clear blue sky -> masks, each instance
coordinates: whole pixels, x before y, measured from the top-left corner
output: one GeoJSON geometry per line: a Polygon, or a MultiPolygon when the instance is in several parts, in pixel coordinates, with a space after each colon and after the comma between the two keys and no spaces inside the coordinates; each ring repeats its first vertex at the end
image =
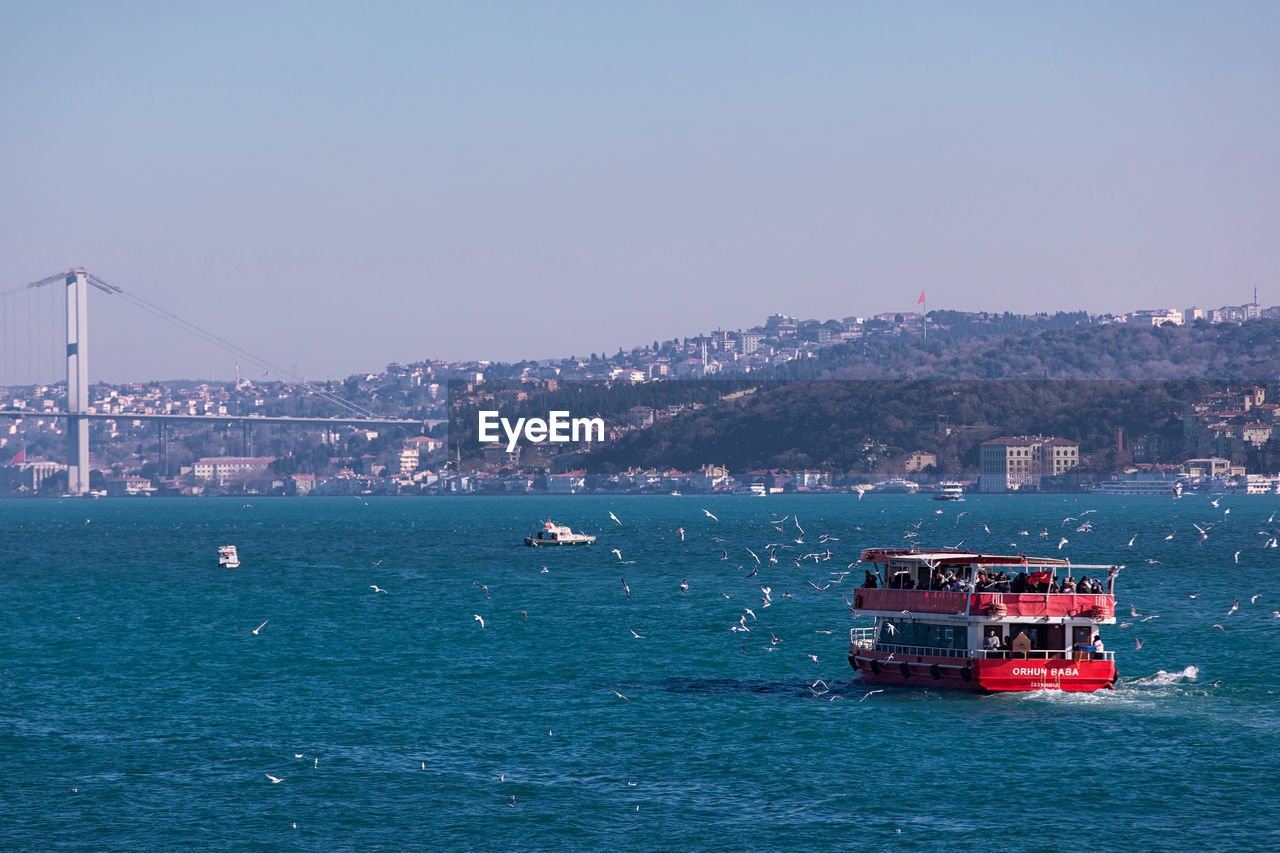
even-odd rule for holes
{"type": "MultiPolygon", "coordinates": [[[[822,319],[912,308],[924,288],[931,308],[1094,312],[1246,302],[1257,285],[1263,303],[1278,303],[1276,222],[1280,220],[1280,5],[1273,3],[453,3],[6,3],[0,33],[0,292],[76,263],[308,378],[345,376],[400,360],[569,356],[757,323],[774,311],[822,319]]],[[[231,376],[231,357],[168,332],[149,316],[94,293],[90,344],[95,379],[231,376]]]]}

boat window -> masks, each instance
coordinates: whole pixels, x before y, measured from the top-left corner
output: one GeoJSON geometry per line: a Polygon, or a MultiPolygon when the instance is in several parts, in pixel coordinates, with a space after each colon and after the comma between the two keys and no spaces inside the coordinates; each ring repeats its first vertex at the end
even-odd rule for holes
{"type": "Polygon", "coordinates": [[[880,631],[879,641],[883,643],[946,649],[967,649],[967,631],[965,626],[940,625],[902,620],[886,620],[880,631]]]}

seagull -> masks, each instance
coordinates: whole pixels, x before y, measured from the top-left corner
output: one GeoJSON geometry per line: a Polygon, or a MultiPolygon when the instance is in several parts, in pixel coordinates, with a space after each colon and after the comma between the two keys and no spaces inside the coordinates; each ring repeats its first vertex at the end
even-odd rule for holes
{"type": "Polygon", "coordinates": [[[631,600],[631,591],[624,578],[622,578],[621,581],[627,600],[631,600]]]}
{"type": "Polygon", "coordinates": [[[685,531],[683,527],[679,527],[678,530],[681,542],[685,540],[685,531]]]}
{"type": "Polygon", "coordinates": [[[1233,603],[1226,615],[1228,617],[1234,614],[1238,610],[1239,604],[1239,598],[1236,598],[1233,603]]]}
{"type": "Polygon", "coordinates": [[[1215,509],[1218,508],[1219,504],[1221,500],[1221,496],[1209,502],[1215,509]]]}
{"type": "Polygon", "coordinates": [[[527,611],[523,610],[519,610],[521,611],[517,611],[523,616],[523,621],[527,622],[528,620],[527,611]]]}
{"type": "Polygon", "coordinates": [[[618,691],[614,689],[610,689],[614,694],[620,698],[626,701],[630,701],[629,698],[622,694],[618,691]]]}
{"type": "Polygon", "coordinates": [[[1140,639],[1135,638],[1135,651],[1141,650],[1143,644],[1140,639]]]}
{"type": "Polygon", "coordinates": [[[302,759],[305,755],[301,753],[296,753],[292,755],[297,759],[302,759]]]}
{"type": "Polygon", "coordinates": [[[472,585],[482,589],[486,595],[486,599],[491,599],[490,591],[487,585],[482,584],[474,581],[472,585]]]}
{"type": "Polygon", "coordinates": [[[1241,552],[1242,551],[1238,550],[1233,555],[1234,562],[1238,564],[1239,560],[1239,556],[1241,552]]]}
{"type": "Polygon", "coordinates": [[[687,594],[688,586],[687,578],[683,578],[680,585],[681,595],[687,594]]]}
{"type": "Polygon", "coordinates": [[[380,560],[370,562],[370,566],[376,567],[381,565],[383,561],[382,559],[378,559],[380,560]]]}
{"type": "Polygon", "coordinates": [[[255,635],[258,635],[261,629],[267,624],[269,620],[264,620],[264,622],[250,632],[255,635]]]}
{"type": "Polygon", "coordinates": [[[758,565],[762,564],[760,559],[752,549],[746,548],[749,554],[754,558],[758,565]]]}
{"type": "Polygon", "coordinates": [[[1199,595],[1201,594],[1189,594],[1188,597],[1190,599],[1195,599],[1201,596],[1199,595]]]}
{"type": "Polygon", "coordinates": [[[478,614],[474,614],[474,620],[479,622],[481,628],[486,627],[483,618],[478,614]]]}
{"type": "Polygon", "coordinates": [[[1175,530],[1168,535],[1163,540],[1167,541],[1171,540],[1174,536],[1176,532],[1175,530]]]}
{"type": "Polygon", "coordinates": [[[1221,625],[1219,624],[1215,624],[1210,627],[1216,628],[1225,633],[1225,628],[1221,625]]]}
{"type": "Polygon", "coordinates": [[[1062,537],[1059,541],[1057,547],[1060,550],[1064,545],[1068,543],[1069,539],[1062,537]]]}
{"type": "Polygon", "coordinates": [[[621,562],[622,556],[619,549],[615,548],[616,549],[611,549],[611,553],[613,553],[621,562]]]}
{"type": "Polygon", "coordinates": [[[710,512],[704,508],[702,508],[702,512],[708,517],[718,522],[718,518],[710,512]]]}
{"type": "Polygon", "coordinates": [[[1261,594],[1256,594],[1250,597],[1250,604],[1255,604],[1257,599],[1261,597],[1261,594]]]}
{"type": "Polygon", "coordinates": [[[877,689],[866,692],[859,700],[859,702],[863,701],[870,696],[875,694],[884,692],[884,689],[877,689]]]}
{"type": "Polygon", "coordinates": [[[806,654],[815,664],[819,664],[818,656],[814,654],[806,654]]]}
{"type": "Polygon", "coordinates": [[[648,638],[642,635],[641,635],[634,631],[634,629],[629,628],[629,630],[632,634],[634,638],[643,639],[648,638]]]}
{"type": "Polygon", "coordinates": [[[612,511],[608,512],[609,517],[613,520],[619,525],[623,524],[612,511]]]}
{"type": "Polygon", "coordinates": [[[281,782],[285,781],[285,777],[277,777],[271,774],[267,773],[266,776],[273,784],[277,784],[281,782]]]}
{"type": "Polygon", "coordinates": [[[381,588],[376,585],[372,585],[369,587],[375,591],[375,592],[380,593],[387,593],[387,590],[381,588]]]}
{"type": "Polygon", "coordinates": [[[1128,542],[1126,547],[1132,547],[1133,544],[1136,539],[1137,534],[1134,534],[1128,542]]]}

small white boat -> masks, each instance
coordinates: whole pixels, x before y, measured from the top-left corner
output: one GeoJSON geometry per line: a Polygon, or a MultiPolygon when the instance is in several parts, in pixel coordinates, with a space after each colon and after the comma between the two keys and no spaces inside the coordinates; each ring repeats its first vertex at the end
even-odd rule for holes
{"type": "Polygon", "coordinates": [[[534,547],[583,545],[590,545],[596,540],[596,536],[579,533],[574,533],[569,527],[556,524],[548,519],[541,529],[525,537],[524,542],[527,546],[534,547]]]}
{"type": "Polygon", "coordinates": [[[235,545],[225,545],[218,548],[218,561],[219,567],[226,568],[236,568],[240,565],[238,557],[237,550],[235,545]]]}

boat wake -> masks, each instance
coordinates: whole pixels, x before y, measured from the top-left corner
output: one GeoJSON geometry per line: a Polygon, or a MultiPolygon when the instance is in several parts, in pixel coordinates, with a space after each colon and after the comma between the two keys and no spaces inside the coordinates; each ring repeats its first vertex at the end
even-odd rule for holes
{"type": "Polygon", "coordinates": [[[1198,680],[1199,669],[1193,665],[1189,665],[1182,670],[1171,672],[1160,670],[1153,676],[1137,679],[1128,683],[1129,686],[1147,687],[1152,686],[1164,686],[1191,683],[1198,680]]]}

